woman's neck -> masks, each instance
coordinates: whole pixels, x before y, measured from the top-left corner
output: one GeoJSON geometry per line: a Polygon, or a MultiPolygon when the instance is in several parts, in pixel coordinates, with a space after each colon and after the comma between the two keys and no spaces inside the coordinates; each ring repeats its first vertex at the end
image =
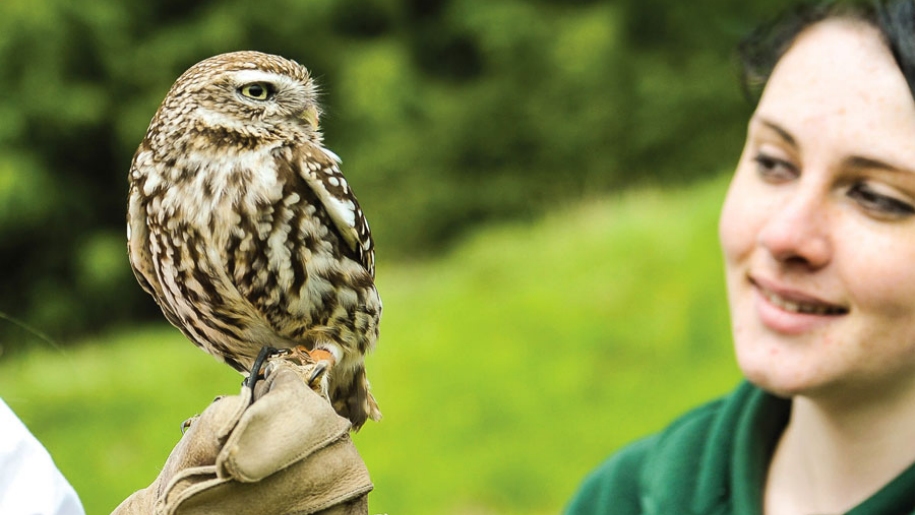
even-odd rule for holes
{"type": "Polygon", "coordinates": [[[819,514],[844,513],[873,495],[915,461],[915,380],[912,387],[893,392],[882,390],[881,394],[869,397],[845,395],[834,396],[835,400],[795,396],[789,423],[777,445],[769,468],[764,496],[766,515],[819,514]]]}

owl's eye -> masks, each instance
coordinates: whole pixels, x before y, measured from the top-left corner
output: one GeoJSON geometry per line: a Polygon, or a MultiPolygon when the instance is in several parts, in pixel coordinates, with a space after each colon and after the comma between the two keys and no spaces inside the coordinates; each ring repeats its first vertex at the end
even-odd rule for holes
{"type": "Polygon", "coordinates": [[[268,100],[274,93],[272,85],[267,83],[258,82],[256,83],[247,84],[238,89],[243,96],[256,100],[268,100]]]}

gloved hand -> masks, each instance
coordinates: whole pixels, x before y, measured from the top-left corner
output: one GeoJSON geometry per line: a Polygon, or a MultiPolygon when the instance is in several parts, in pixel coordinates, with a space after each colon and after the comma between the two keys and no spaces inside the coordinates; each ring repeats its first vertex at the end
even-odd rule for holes
{"type": "Polygon", "coordinates": [[[328,402],[306,386],[301,375],[308,373],[300,367],[283,360],[271,360],[267,367],[266,378],[258,382],[254,390],[244,386],[239,395],[218,398],[200,415],[192,420],[189,428],[172,452],[156,481],[147,488],[136,492],[115,509],[112,515],[184,515],[212,513],[267,515],[280,514],[367,515],[367,494],[373,487],[366,468],[349,436],[350,422],[337,415],[328,402]]]}

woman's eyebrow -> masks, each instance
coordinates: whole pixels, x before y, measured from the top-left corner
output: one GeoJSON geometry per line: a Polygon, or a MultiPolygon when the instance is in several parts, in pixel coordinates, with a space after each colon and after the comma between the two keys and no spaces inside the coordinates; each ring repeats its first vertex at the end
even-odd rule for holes
{"type": "Polygon", "coordinates": [[[850,156],[844,160],[844,165],[850,168],[867,169],[876,169],[893,172],[902,172],[915,173],[915,170],[912,170],[901,167],[873,158],[862,156],[850,156]]]}
{"type": "Polygon", "coordinates": [[[786,143],[793,147],[797,148],[798,146],[796,141],[794,137],[787,130],[775,123],[771,121],[758,116],[754,118],[759,121],[763,125],[767,127],[778,134],[786,143]]]}

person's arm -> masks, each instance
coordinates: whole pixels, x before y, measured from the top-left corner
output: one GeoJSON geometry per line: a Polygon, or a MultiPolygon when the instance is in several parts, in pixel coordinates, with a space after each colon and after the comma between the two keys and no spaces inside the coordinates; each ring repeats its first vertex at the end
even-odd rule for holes
{"type": "Polygon", "coordinates": [[[0,398],[0,514],[9,515],[85,515],[84,511],[76,493],[57,468],[49,454],[0,398]]]}

